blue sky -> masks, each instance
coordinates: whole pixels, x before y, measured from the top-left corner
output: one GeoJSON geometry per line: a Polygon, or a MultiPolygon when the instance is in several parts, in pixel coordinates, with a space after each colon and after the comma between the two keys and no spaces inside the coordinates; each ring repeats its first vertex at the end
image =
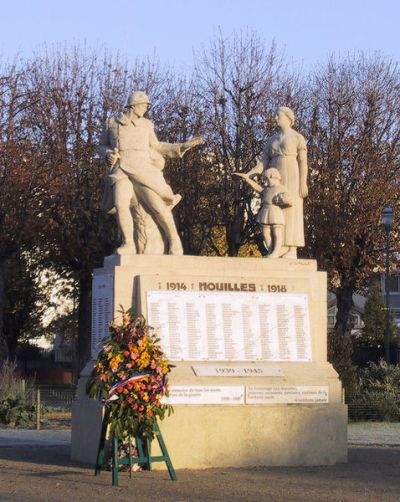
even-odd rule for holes
{"type": "Polygon", "coordinates": [[[193,65],[193,53],[202,50],[220,29],[227,37],[234,31],[252,29],[269,45],[274,38],[279,48],[296,64],[308,66],[323,60],[332,52],[343,54],[357,50],[373,51],[377,50],[400,61],[400,39],[399,34],[400,0],[275,0],[106,0],[15,0],[1,2],[2,26],[0,36],[0,53],[6,58],[13,58],[18,52],[26,57],[44,45],[79,42],[96,49],[106,48],[117,51],[131,59],[157,54],[162,64],[173,65],[178,69],[190,71],[193,65]]]}

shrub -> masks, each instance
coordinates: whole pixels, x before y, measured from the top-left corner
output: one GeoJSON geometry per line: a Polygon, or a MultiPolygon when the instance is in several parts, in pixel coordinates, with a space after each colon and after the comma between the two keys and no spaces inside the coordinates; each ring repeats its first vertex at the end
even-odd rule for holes
{"type": "Polygon", "coordinates": [[[366,368],[359,369],[358,373],[359,379],[359,388],[357,394],[350,399],[350,404],[355,405],[366,405],[374,411],[378,419],[389,421],[400,421],[400,366],[389,365],[382,360],[378,363],[371,362],[366,368]]]}
{"type": "Polygon", "coordinates": [[[31,397],[32,387],[32,383],[28,386],[24,386],[21,378],[17,375],[15,363],[6,360],[2,364],[0,370],[0,422],[7,425],[11,424],[17,426],[24,426],[33,422],[35,414],[35,408],[32,403],[31,397]]]}
{"type": "Polygon", "coordinates": [[[25,426],[33,422],[35,415],[35,407],[31,404],[27,403],[24,399],[20,397],[14,398],[10,396],[0,401],[0,422],[7,425],[12,424],[16,426],[25,426]]]}

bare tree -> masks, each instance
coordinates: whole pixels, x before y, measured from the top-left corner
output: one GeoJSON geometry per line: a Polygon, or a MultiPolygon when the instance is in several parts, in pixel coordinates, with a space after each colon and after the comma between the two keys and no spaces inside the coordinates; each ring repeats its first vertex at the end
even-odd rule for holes
{"type": "MultiPolygon", "coordinates": [[[[342,337],[349,333],[349,316],[352,305],[352,295],[356,288],[364,284],[382,257],[383,235],[380,215],[385,205],[398,205],[400,176],[400,75],[398,65],[381,55],[368,56],[360,54],[340,60],[331,57],[326,65],[315,72],[310,81],[310,98],[306,112],[308,123],[310,178],[310,192],[307,216],[307,242],[310,256],[316,257],[321,268],[329,272],[330,286],[337,295],[337,336],[342,337]]],[[[347,342],[342,340],[339,346],[347,342]]]]}
{"type": "MultiPolygon", "coordinates": [[[[202,107],[204,115],[207,148],[209,153],[210,173],[216,180],[216,196],[218,200],[214,222],[225,234],[227,255],[236,256],[241,246],[249,241],[253,235],[255,227],[255,220],[253,212],[251,192],[232,178],[232,172],[249,170],[255,163],[262,150],[265,139],[272,133],[274,111],[278,104],[287,103],[291,93],[289,88],[295,84],[289,78],[286,67],[274,44],[266,51],[263,41],[252,32],[244,34],[235,34],[231,39],[224,39],[222,35],[214,41],[208,51],[204,51],[198,63],[195,74],[196,88],[197,92],[202,98],[202,107]]],[[[216,253],[224,253],[217,244],[212,242],[212,234],[210,234],[211,244],[216,253]]]]}
{"type": "Polygon", "coordinates": [[[54,177],[54,169],[48,169],[36,146],[26,132],[26,118],[35,104],[36,98],[23,86],[26,75],[25,71],[18,63],[3,65],[0,70],[0,252],[0,356],[7,356],[7,344],[4,343],[3,318],[7,269],[10,264],[10,259],[14,257],[18,260],[24,250],[34,248],[35,244],[43,233],[46,223],[42,213],[43,208],[42,195],[46,192],[54,177]]]}

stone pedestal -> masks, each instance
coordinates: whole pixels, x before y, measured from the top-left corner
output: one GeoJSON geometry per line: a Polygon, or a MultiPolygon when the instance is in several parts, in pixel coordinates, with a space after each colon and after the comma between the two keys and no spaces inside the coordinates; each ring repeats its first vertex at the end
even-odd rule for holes
{"type": "MultiPolygon", "coordinates": [[[[327,360],[327,296],[326,273],[317,271],[315,261],[307,260],[173,256],[155,256],[140,255],[129,257],[106,257],[104,267],[94,272],[94,284],[101,288],[102,277],[112,285],[112,304],[106,297],[100,299],[111,317],[118,318],[120,305],[126,309],[132,306],[147,317],[146,291],[163,291],[182,288],[186,291],[212,291],[217,288],[226,292],[280,292],[306,295],[308,301],[310,348],[308,360],[286,361],[281,360],[237,361],[178,361],[170,376],[170,388],[181,387],[206,390],[233,389],[237,396],[226,404],[196,404],[196,400],[186,401],[194,404],[174,404],[174,414],[159,424],[175,468],[192,468],[297,465],[328,465],[347,461],[347,408],[342,401],[342,387],[337,375],[327,360]],[[237,375],[203,376],[215,368],[231,368],[237,375]],[[299,391],[316,389],[324,397],[299,398],[299,391]],[[262,365],[263,376],[237,376],[243,370],[249,371],[262,365]],[[253,389],[261,389],[256,400],[251,399],[253,389]],[[266,394],[275,396],[269,403],[266,394]]],[[[82,373],[79,383],[78,398],[73,407],[72,430],[72,459],[94,464],[98,443],[101,419],[101,405],[85,396],[85,385],[93,364],[91,360],[82,373]]],[[[97,314],[96,323],[108,321],[97,314]]]]}

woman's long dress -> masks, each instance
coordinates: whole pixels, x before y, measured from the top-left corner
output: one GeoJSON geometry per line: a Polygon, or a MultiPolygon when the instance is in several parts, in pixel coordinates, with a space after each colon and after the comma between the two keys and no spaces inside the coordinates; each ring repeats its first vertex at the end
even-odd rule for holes
{"type": "Polygon", "coordinates": [[[284,245],[289,246],[301,247],[305,245],[304,236],[303,200],[300,196],[300,178],[298,158],[300,151],[306,151],[306,143],[304,137],[296,131],[292,130],[287,133],[274,135],[268,139],[263,155],[264,170],[272,167],[277,169],[281,176],[281,182],[286,188],[292,197],[293,205],[283,209],[284,217],[285,218],[284,245]]]}

